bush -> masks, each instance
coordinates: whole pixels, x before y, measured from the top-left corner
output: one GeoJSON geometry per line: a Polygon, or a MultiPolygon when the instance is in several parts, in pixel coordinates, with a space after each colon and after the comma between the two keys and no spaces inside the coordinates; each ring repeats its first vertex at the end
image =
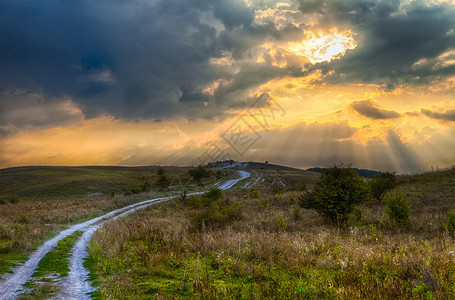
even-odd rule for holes
{"type": "Polygon", "coordinates": [[[200,182],[200,180],[207,174],[207,170],[203,166],[199,166],[196,168],[190,169],[188,172],[190,176],[194,178],[199,184],[200,182]]]}
{"type": "Polygon", "coordinates": [[[171,183],[171,179],[169,178],[164,174],[163,174],[161,175],[160,175],[156,183],[157,187],[161,190],[167,190],[169,187],[171,183]]]}
{"type": "Polygon", "coordinates": [[[455,236],[455,210],[450,210],[448,214],[448,218],[446,222],[446,227],[449,232],[449,233],[451,236],[455,236]]]}
{"type": "Polygon", "coordinates": [[[296,221],[300,220],[301,216],[300,215],[300,211],[299,207],[295,207],[293,211],[293,217],[294,221],[296,221]]]}
{"type": "Polygon", "coordinates": [[[190,207],[196,208],[200,208],[209,207],[214,201],[210,198],[205,197],[200,195],[193,195],[189,197],[184,204],[190,207]]]}
{"type": "Polygon", "coordinates": [[[386,213],[388,217],[391,224],[395,226],[405,227],[410,224],[410,207],[406,195],[401,193],[397,193],[388,199],[386,203],[385,213],[386,213]]]}
{"type": "Polygon", "coordinates": [[[211,188],[209,191],[204,194],[204,197],[211,199],[212,201],[216,201],[221,199],[223,196],[223,191],[217,188],[211,188]]]}
{"type": "Polygon", "coordinates": [[[278,227],[281,229],[285,229],[287,226],[286,221],[285,223],[284,217],[280,215],[280,216],[277,217],[278,227]]]}
{"type": "Polygon", "coordinates": [[[260,204],[262,208],[264,208],[268,207],[269,203],[268,199],[264,198],[263,197],[260,201],[260,204]]]}
{"type": "Polygon", "coordinates": [[[316,210],[320,215],[328,220],[333,224],[338,226],[345,223],[348,219],[350,215],[358,205],[367,200],[369,192],[366,184],[363,180],[354,170],[340,166],[335,166],[325,170],[316,186],[314,191],[310,192],[308,191],[302,194],[299,199],[299,205],[304,208],[316,210]]]}
{"type": "Polygon", "coordinates": [[[259,198],[260,194],[260,191],[256,189],[251,188],[249,191],[249,193],[251,197],[256,199],[259,198]]]}
{"type": "Polygon", "coordinates": [[[187,200],[186,193],[184,198],[181,197],[183,203],[188,206],[195,208],[205,208],[209,207],[215,202],[223,198],[223,191],[217,188],[211,188],[210,190],[202,195],[194,195],[190,196],[187,200]]]}
{"type": "Polygon", "coordinates": [[[379,201],[382,201],[387,191],[393,189],[396,185],[396,179],[394,173],[386,172],[387,173],[382,173],[381,175],[373,177],[370,183],[371,195],[373,198],[379,201]]]}
{"type": "Polygon", "coordinates": [[[228,225],[233,223],[234,221],[239,220],[242,216],[240,204],[239,202],[228,203],[224,202],[218,202],[220,203],[215,203],[209,207],[195,212],[192,219],[192,224],[195,229],[200,230],[205,227],[212,228],[222,228],[228,225]]]}

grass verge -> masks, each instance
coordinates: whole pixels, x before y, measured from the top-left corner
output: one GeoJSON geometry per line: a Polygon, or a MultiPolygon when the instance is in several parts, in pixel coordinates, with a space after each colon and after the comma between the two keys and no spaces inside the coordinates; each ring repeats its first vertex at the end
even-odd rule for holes
{"type": "Polygon", "coordinates": [[[69,253],[77,240],[84,232],[76,231],[75,233],[61,240],[53,250],[47,253],[39,263],[38,267],[33,275],[33,279],[24,285],[28,290],[25,294],[20,295],[19,299],[45,299],[56,295],[59,291],[58,285],[56,283],[56,279],[68,276],[70,270],[68,265],[69,253]]]}

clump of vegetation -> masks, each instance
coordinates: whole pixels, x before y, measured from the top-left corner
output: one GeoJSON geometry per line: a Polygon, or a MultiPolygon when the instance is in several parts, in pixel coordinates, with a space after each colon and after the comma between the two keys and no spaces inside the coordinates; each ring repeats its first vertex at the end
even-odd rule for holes
{"type": "Polygon", "coordinates": [[[295,207],[293,211],[293,217],[294,221],[296,221],[300,220],[301,216],[301,215],[299,207],[295,207]]]}
{"type": "Polygon", "coordinates": [[[455,236],[455,210],[450,210],[452,211],[449,211],[447,220],[445,224],[448,231],[451,236],[455,236]]]}
{"type": "Polygon", "coordinates": [[[280,229],[284,229],[288,226],[287,225],[283,216],[281,215],[280,214],[277,218],[278,225],[280,229]]]}
{"type": "Polygon", "coordinates": [[[312,209],[335,225],[339,226],[345,223],[356,207],[368,199],[368,189],[366,184],[363,180],[354,170],[340,166],[335,166],[325,170],[321,177],[320,181],[316,185],[314,191],[307,191],[300,196],[299,203],[301,207],[308,209],[312,209]]]}
{"type": "Polygon", "coordinates": [[[188,172],[191,177],[194,177],[192,178],[198,182],[196,183],[200,183],[201,179],[207,175],[207,170],[206,168],[202,166],[198,166],[197,168],[190,169],[188,172]]]}
{"type": "Polygon", "coordinates": [[[240,202],[234,202],[230,203],[224,202],[217,202],[204,209],[198,211],[193,214],[192,223],[193,228],[197,230],[203,230],[206,228],[212,229],[217,228],[222,228],[243,217],[242,216],[240,202]]]}
{"type": "Polygon", "coordinates": [[[387,191],[391,190],[392,189],[396,186],[397,182],[394,173],[387,172],[380,174],[381,175],[374,176],[370,182],[370,186],[371,194],[372,198],[378,200],[378,201],[382,201],[387,191]]]}
{"type": "Polygon", "coordinates": [[[159,190],[168,190],[170,185],[171,185],[171,179],[168,177],[163,173],[158,177],[156,184],[159,190]]]}
{"type": "Polygon", "coordinates": [[[191,195],[184,203],[185,205],[197,210],[192,211],[191,225],[194,230],[201,230],[207,228],[220,228],[225,226],[242,217],[240,203],[238,202],[221,201],[223,198],[223,191],[217,188],[211,188],[210,190],[202,195],[191,195]]]}
{"type": "Polygon", "coordinates": [[[204,197],[211,199],[213,201],[217,201],[223,198],[223,191],[221,189],[215,188],[210,188],[210,190],[208,192],[204,193],[204,197]]]}
{"type": "Polygon", "coordinates": [[[260,194],[260,191],[257,189],[251,188],[249,191],[250,196],[255,199],[259,198],[260,194]]]}
{"type": "Polygon", "coordinates": [[[411,209],[408,202],[406,195],[402,193],[397,193],[388,199],[386,203],[385,213],[387,214],[389,221],[393,226],[406,227],[410,225],[410,217],[411,209]]]}

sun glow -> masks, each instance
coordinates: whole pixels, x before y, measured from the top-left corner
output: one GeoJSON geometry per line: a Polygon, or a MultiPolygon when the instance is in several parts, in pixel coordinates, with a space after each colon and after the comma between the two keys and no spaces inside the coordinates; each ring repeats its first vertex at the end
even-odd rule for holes
{"type": "Polygon", "coordinates": [[[354,39],[353,34],[350,30],[340,32],[336,29],[332,29],[327,32],[304,32],[308,38],[300,42],[293,43],[289,43],[288,48],[289,50],[299,56],[306,56],[312,64],[326,61],[328,62],[343,55],[348,49],[353,49],[358,45],[354,39]]]}
{"type": "Polygon", "coordinates": [[[307,63],[315,64],[321,62],[330,62],[331,60],[339,58],[345,54],[347,50],[354,49],[357,45],[352,30],[339,31],[336,27],[326,31],[305,31],[301,34],[305,37],[301,40],[284,43],[269,41],[261,45],[259,49],[259,54],[256,61],[260,63],[268,62],[275,66],[282,68],[294,65],[303,65],[307,63]]]}

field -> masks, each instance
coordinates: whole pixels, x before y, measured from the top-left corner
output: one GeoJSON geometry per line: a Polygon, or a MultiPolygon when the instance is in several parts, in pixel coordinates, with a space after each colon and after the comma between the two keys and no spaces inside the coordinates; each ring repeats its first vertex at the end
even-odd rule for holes
{"type": "MultiPolygon", "coordinates": [[[[7,272],[13,265],[27,258],[28,254],[40,244],[70,224],[86,220],[103,214],[116,208],[122,207],[142,200],[159,197],[166,195],[178,194],[181,188],[191,191],[199,190],[203,188],[195,183],[188,174],[189,168],[179,167],[34,167],[20,167],[0,170],[0,274],[7,272]],[[163,169],[165,173],[171,180],[171,186],[169,190],[163,191],[157,189],[156,185],[158,169],[163,169]]],[[[203,184],[215,183],[216,177],[203,178],[203,184]]],[[[222,175],[228,177],[228,171],[222,175]]]]}
{"type": "MultiPolygon", "coordinates": [[[[233,299],[455,299],[455,240],[446,229],[447,213],[455,207],[455,169],[412,176],[398,176],[398,185],[386,194],[387,198],[399,192],[407,195],[411,208],[411,224],[406,227],[397,227],[388,221],[383,202],[372,200],[362,205],[345,226],[337,227],[329,223],[312,210],[303,209],[297,204],[303,191],[313,189],[321,174],[268,164],[248,163],[241,166],[252,175],[229,191],[212,190],[204,196],[181,197],[179,192],[201,190],[217,182],[236,177],[235,169],[213,172],[198,186],[188,175],[189,168],[165,168],[165,174],[174,179],[168,191],[160,191],[156,185],[158,168],[85,167],[77,168],[35,167],[0,170],[0,179],[8,184],[0,194],[0,258],[3,274],[13,264],[26,257],[40,243],[68,225],[141,200],[171,194],[179,196],[175,199],[146,209],[115,221],[109,221],[94,233],[89,250],[89,258],[85,263],[98,290],[93,296],[104,299],[233,299]],[[149,186],[144,188],[146,177],[149,186]]],[[[23,295],[23,299],[46,298],[56,294],[53,285],[31,283],[32,291],[23,295]]],[[[48,263],[49,257],[40,263],[37,275],[53,272],[62,275],[68,270],[63,258],[56,264],[48,263]]],[[[64,257],[74,241],[74,236],[70,236],[48,255],[64,257]]]]}
{"type": "Polygon", "coordinates": [[[384,214],[384,203],[373,201],[362,205],[361,212],[345,227],[337,228],[327,223],[313,211],[299,208],[297,201],[303,187],[311,188],[317,178],[310,174],[255,165],[249,168],[260,179],[248,190],[239,189],[226,192],[222,198],[207,204],[207,200],[175,200],[108,224],[95,234],[90,250],[90,267],[99,287],[98,296],[105,298],[144,298],[165,299],[169,298],[272,299],[455,299],[455,242],[445,228],[447,212],[455,207],[455,170],[399,178],[399,185],[389,195],[400,191],[406,194],[411,205],[411,225],[406,228],[397,228],[389,223],[384,214]],[[281,180],[279,188],[272,184],[281,180]]]}

